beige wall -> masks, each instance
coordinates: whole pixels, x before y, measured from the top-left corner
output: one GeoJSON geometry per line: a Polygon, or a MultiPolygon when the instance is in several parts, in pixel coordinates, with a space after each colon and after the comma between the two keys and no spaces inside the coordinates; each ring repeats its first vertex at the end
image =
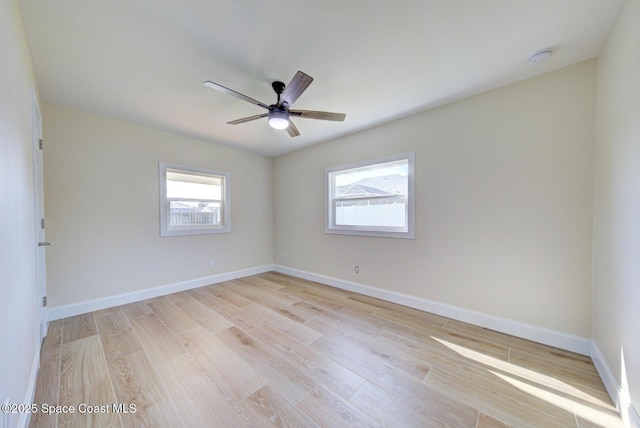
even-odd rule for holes
{"type": "Polygon", "coordinates": [[[53,105],[47,104],[43,108],[45,148],[45,206],[47,217],[48,240],[54,244],[49,248],[47,274],[50,305],[54,307],[117,295],[272,263],[273,222],[272,159],[53,105]],[[158,161],[230,172],[231,176],[231,234],[159,237],[158,161]],[[207,266],[210,259],[214,260],[215,268],[207,266]]]}
{"type": "MultiPolygon", "coordinates": [[[[36,323],[35,246],[36,242],[33,183],[31,108],[31,89],[35,84],[32,67],[17,3],[12,0],[0,0],[0,199],[1,203],[0,220],[0,400],[10,399],[11,403],[21,403],[26,397],[33,362],[37,358],[35,341],[36,323]]],[[[10,426],[18,424],[18,415],[11,415],[10,426]]]]}
{"type": "Polygon", "coordinates": [[[591,336],[591,291],[593,168],[596,62],[591,60],[327,143],[275,159],[275,264],[385,289],[492,315],[585,337],[591,336]],[[416,240],[331,235],[324,234],[324,168],[413,150],[416,154],[416,240]],[[360,274],[354,273],[354,265],[360,265],[360,274]]]}
{"type": "Polygon", "coordinates": [[[594,294],[593,338],[620,385],[628,391],[637,410],[640,399],[640,156],[640,50],[640,0],[627,0],[598,59],[596,158],[596,170],[594,294]],[[622,354],[626,365],[626,378],[622,376],[622,354]]]}

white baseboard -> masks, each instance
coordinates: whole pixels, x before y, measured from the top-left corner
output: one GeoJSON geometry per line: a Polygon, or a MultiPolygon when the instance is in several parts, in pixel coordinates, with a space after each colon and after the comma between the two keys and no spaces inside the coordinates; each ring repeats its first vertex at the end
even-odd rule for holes
{"type": "Polygon", "coordinates": [[[592,341],[591,348],[591,358],[610,396],[622,418],[627,428],[640,428],[640,416],[630,401],[624,398],[623,390],[595,341],[592,341]]]}
{"type": "Polygon", "coordinates": [[[66,305],[51,307],[48,311],[48,320],[50,321],[69,317],[121,305],[135,302],[208,285],[271,271],[273,270],[273,265],[265,265],[256,267],[194,279],[128,293],[66,305]]]}
{"type": "Polygon", "coordinates": [[[432,313],[487,328],[522,338],[584,355],[590,355],[591,349],[591,339],[581,337],[550,329],[490,315],[405,294],[314,273],[279,265],[274,265],[273,269],[277,272],[294,276],[342,289],[355,292],[432,313]]]}
{"type": "MultiPolygon", "coordinates": [[[[33,359],[32,365],[28,381],[27,388],[23,401],[23,404],[30,404],[34,403],[37,383],[37,377],[40,364],[40,353],[38,348],[34,354],[33,359]]],[[[28,427],[30,423],[31,414],[28,412],[24,412],[19,414],[18,422],[16,427],[24,428],[28,427]]]]}

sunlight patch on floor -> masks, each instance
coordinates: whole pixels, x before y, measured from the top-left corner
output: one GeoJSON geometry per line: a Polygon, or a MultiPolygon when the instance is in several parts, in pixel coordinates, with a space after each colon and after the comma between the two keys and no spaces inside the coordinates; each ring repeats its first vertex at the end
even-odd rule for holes
{"type": "Polygon", "coordinates": [[[507,373],[513,374],[525,379],[565,393],[588,402],[610,410],[616,410],[612,405],[602,401],[567,383],[551,376],[545,375],[540,373],[482,353],[432,336],[432,338],[461,355],[465,357],[507,373]]]}
{"type": "Polygon", "coordinates": [[[569,412],[574,412],[578,416],[604,427],[613,428],[618,427],[623,428],[624,426],[617,414],[613,415],[574,401],[555,393],[519,380],[501,373],[490,370],[491,373],[520,390],[530,395],[547,402],[557,407],[569,412]]]}
{"type": "Polygon", "coordinates": [[[526,368],[450,342],[431,335],[433,339],[462,356],[499,371],[489,370],[489,372],[518,389],[532,396],[545,401],[568,412],[573,413],[580,417],[597,424],[608,427],[624,427],[618,416],[615,407],[559,379],[526,368]],[[508,375],[517,376],[520,380],[508,375]],[[575,398],[579,401],[567,397],[567,396],[575,398]]]}

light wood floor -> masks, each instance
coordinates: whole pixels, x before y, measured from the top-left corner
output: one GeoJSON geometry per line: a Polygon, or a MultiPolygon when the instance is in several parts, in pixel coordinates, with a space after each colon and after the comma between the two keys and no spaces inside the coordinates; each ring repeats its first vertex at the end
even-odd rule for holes
{"type": "Polygon", "coordinates": [[[52,322],[43,345],[36,395],[36,404],[76,406],[74,414],[32,415],[31,427],[187,427],[241,427],[245,426],[336,427],[358,426],[384,427],[614,427],[623,426],[589,358],[383,301],[275,273],[267,273],[52,322]],[[109,413],[80,413],[80,404],[95,406],[135,404],[136,413],[117,413],[109,406],[109,413]]]}

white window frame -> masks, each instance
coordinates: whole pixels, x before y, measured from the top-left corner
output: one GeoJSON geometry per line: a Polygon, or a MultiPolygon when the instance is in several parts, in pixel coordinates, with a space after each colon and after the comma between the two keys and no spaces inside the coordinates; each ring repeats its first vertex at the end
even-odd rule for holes
{"type": "Polygon", "coordinates": [[[160,216],[160,236],[170,236],[196,235],[205,234],[230,233],[231,229],[230,206],[230,173],[163,162],[159,162],[160,216]],[[222,180],[222,201],[215,201],[221,203],[221,225],[217,226],[195,226],[173,227],[169,225],[169,214],[170,198],[167,197],[167,169],[180,171],[185,173],[202,174],[213,176],[222,180]]]}
{"type": "Polygon", "coordinates": [[[408,239],[415,239],[415,151],[401,154],[378,158],[329,168],[325,168],[325,233],[330,234],[339,234],[408,239]],[[336,225],[335,219],[336,213],[336,205],[334,191],[335,187],[332,176],[336,173],[354,169],[368,167],[392,162],[401,160],[407,160],[408,164],[408,185],[407,194],[406,227],[387,227],[336,225]]]}

